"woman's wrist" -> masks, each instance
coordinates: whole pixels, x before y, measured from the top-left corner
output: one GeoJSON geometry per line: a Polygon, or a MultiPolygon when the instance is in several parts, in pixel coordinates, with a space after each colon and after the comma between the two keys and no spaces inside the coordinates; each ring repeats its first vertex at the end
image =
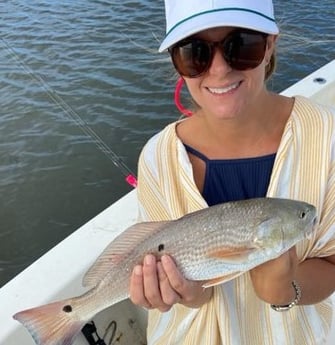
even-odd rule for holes
{"type": "Polygon", "coordinates": [[[213,295],[213,287],[203,288],[201,287],[200,293],[191,300],[182,300],[180,303],[187,307],[192,308],[199,308],[210,301],[213,295]]]}
{"type": "Polygon", "coordinates": [[[295,294],[295,298],[289,303],[282,305],[284,304],[279,305],[275,304],[271,304],[271,307],[273,310],[281,312],[290,310],[293,307],[299,304],[302,294],[301,288],[297,281],[295,280],[292,281],[292,286],[294,290],[295,294]]]}
{"type": "Polygon", "coordinates": [[[293,277],[289,276],[278,277],[269,279],[265,276],[259,275],[251,275],[251,277],[255,293],[262,300],[267,303],[277,305],[285,305],[291,303],[295,299],[296,295],[294,287],[292,285],[293,277]]]}
{"type": "Polygon", "coordinates": [[[286,305],[290,303],[295,299],[296,295],[294,287],[292,286],[292,282],[296,279],[298,268],[298,260],[295,249],[294,247],[276,259],[267,262],[254,268],[250,271],[250,275],[254,289],[259,298],[266,302],[266,303],[278,305],[286,305]]]}

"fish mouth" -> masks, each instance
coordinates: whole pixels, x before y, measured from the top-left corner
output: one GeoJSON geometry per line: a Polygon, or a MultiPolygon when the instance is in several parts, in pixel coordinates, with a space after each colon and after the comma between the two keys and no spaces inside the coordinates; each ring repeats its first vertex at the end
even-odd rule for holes
{"type": "Polygon", "coordinates": [[[306,234],[305,238],[308,240],[312,240],[314,232],[315,229],[318,223],[318,219],[316,215],[312,220],[311,225],[306,234]]]}

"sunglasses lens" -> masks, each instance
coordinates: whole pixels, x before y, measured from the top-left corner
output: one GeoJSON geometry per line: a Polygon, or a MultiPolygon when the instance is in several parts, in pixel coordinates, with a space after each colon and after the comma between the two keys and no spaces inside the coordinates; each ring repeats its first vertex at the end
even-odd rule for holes
{"type": "Polygon", "coordinates": [[[184,76],[191,77],[197,77],[208,69],[212,59],[211,54],[211,49],[210,45],[206,42],[201,40],[192,39],[192,40],[182,42],[175,46],[170,49],[170,53],[175,67],[180,74],[184,76]]]}
{"type": "Polygon", "coordinates": [[[244,70],[256,68],[262,61],[264,57],[266,48],[266,39],[267,35],[259,32],[248,30],[236,30],[227,36],[223,41],[215,43],[193,38],[181,42],[169,49],[173,63],[176,69],[182,76],[189,77],[197,77],[208,70],[212,62],[214,46],[219,46],[225,60],[233,69],[240,70],[244,70]]]}
{"type": "Polygon", "coordinates": [[[264,58],[266,47],[266,35],[261,33],[250,31],[236,31],[223,42],[223,54],[225,59],[229,65],[233,68],[237,70],[244,70],[253,69],[260,65],[264,58]]]}

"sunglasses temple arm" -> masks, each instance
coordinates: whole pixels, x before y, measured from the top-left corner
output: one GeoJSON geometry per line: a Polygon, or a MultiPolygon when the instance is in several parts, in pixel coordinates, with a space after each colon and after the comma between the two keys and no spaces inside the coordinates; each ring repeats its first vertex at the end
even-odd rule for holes
{"type": "Polygon", "coordinates": [[[181,77],[179,77],[178,82],[177,80],[174,96],[174,101],[177,108],[180,112],[186,116],[191,116],[194,114],[190,110],[183,107],[180,100],[181,89],[182,89],[184,83],[184,79],[181,77]]]}

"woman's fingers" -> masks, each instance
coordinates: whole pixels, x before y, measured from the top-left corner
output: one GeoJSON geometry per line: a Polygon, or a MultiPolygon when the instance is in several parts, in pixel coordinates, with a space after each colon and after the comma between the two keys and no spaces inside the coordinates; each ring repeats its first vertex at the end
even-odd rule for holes
{"type": "Polygon", "coordinates": [[[209,301],[211,297],[213,292],[213,288],[203,289],[203,281],[192,281],[185,279],[181,272],[177,268],[173,259],[169,256],[164,256],[161,258],[162,266],[169,282],[171,288],[179,298],[178,302],[188,307],[197,308],[209,301]]]}
{"type": "Polygon", "coordinates": [[[178,293],[173,287],[163,267],[161,262],[157,262],[157,270],[158,274],[159,284],[162,300],[166,305],[171,307],[173,305],[180,302],[181,301],[181,297],[178,293]]]}
{"type": "Polygon", "coordinates": [[[170,309],[172,305],[167,305],[164,301],[161,293],[160,280],[158,274],[158,269],[156,259],[154,255],[147,255],[144,260],[143,269],[143,274],[144,280],[143,278],[144,293],[145,297],[150,304],[153,308],[157,308],[162,311],[166,311],[170,309]]]}
{"type": "Polygon", "coordinates": [[[169,310],[175,303],[181,303],[193,307],[197,307],[208,301],[212,293],[210,288],[205,294],[201,282],[195,282],[185,279],[174,263],[173,259],[169,256],[163,256],[160,261],[156,261],[155,255],[147,255],[144,259],[143,264],[135,267],[130,280],[130,298],[132,302],[148,309],[156,308],[163,312],[169,310]]]}
{"type": "Polygon", "coordinates": [[[171,286],[180,296],[184,296],[188,291],[188,282],[177,268],[173,260],[170,256],[164,255],[161,259],[163,269],[171,286]]]}
{"type": "Polygon", "coordinates": [[[143,307],[148,309],[152,308],[152,307],[148,300],[146,299],[144,291],[144,287],[143,268],[141,265],[136,265],[131,276],[130,283],[129,293],[131,301],[135,304],[143,307]]]}
{"type": "Polygon", "coordinates": [[[155,256],[151,255],[147,255],[144,259],[143,265],[139,265],[135,266],[131,277],[129,290],[130,294],[130,298],[134,304],[139,305],[148,309],[156,308],[163,312],[163,311],[167,311],[175,304],[179,302],[181,298],[177,292],[173,289],[161,263],[162,262],[157,262],[155,256]]]}

